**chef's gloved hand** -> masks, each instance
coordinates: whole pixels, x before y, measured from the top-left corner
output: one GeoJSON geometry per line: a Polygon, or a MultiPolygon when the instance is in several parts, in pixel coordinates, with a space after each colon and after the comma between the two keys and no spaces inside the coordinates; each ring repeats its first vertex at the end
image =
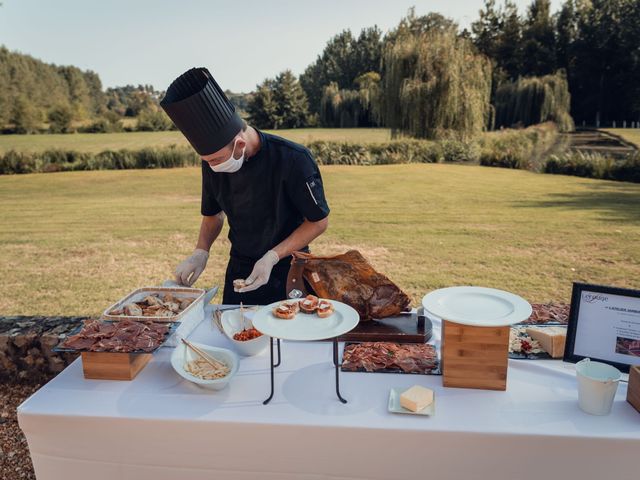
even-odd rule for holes
{"type": "Polygon", "coordinates": [[[243,293],[255,290],[268,283],[272,269],[279,262],[279,257],[275,251],[269,250],[261,259],[256,262],[252,271],[245,281],[246,286],[238,290],[239,293],[243,293]]]}
{"type": "Polygon", "coordinates": [[[191,286],[198,278],[205,268],[208,260],[209,254],[206,250],[200,249],[196,249],[192,254],[176,267],[175,272],[175,279],[178,284],[185,286],[191,286]]]}

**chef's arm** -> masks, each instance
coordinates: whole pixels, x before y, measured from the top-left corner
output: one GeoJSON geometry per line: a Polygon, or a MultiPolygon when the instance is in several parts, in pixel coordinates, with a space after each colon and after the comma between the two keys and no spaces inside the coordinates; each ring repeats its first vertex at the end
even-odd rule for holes
{"type": "Polygon", "coordinates": [[[218,214],[210,216],[204,216],[203,215],[196,249],[201,249],[208,252],[212,245],[219,235],[223,226],[225,216],[223,212],[218,213],[218,214]]]}
{"type": "Polygon", "coordinates": [[[288,256],[306,246],[312,241],[323,233],[328,228],[328,217],[315,222],[313,222],[306,220],[283,241],[275,247],[273,249],[280,259],[288,256]]]}

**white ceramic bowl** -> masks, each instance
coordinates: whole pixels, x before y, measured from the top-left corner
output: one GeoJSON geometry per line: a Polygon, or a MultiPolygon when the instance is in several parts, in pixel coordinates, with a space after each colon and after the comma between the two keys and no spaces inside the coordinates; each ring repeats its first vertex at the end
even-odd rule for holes
{"type": "Polygon", "coordinates": [[[236,354],[232,351],[227,349],[191,342],[192,344],[218,360],[226,364],[230,367],[230,371],[228,375],[219,379],[205,380],[192,375],[185,370],[184,366],[186,362],[198,358],[198,355],[181,342],[174,350],[171,356],[171,364],[175,371],[185,379],[201,387],[214,390],[221,390],[227,386],[230,380],[234,377],[238,370],[239,364],[239,360],[236,354]]]}
{"type": "Polygon", "coordinates": [[[269,346],[269,337],[265,335],[246,341],[239,341],[234,339],[233,335],[239,332],[244,328],[249,328],[253,327],[251,320],[255,312],[253,311],[245,311],[245,323],[243,327],[240,309],[236,310],[227,310],[222,313],[221,321],[224,333],[233,344],[235,348],[241,355],[248,356],[258,355],[264,351],[269,346]]]}

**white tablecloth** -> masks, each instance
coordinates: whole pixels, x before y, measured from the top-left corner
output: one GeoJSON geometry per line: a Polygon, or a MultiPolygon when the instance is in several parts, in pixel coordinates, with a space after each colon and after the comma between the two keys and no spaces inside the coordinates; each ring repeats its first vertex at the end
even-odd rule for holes
{"type": "MultiPolygon", "coordinates": [[[[270,405],[261,405],[269,392],[268,352],[242,360],[239,373],[226,390],[215,392],[201,389],[177,376],[169,364],[171,348],[162,348],[133,382],[84,380],[79,359],[23,403],[18,410],[19,424],[25,433],[38,480],[91,479],[95,480],[298,479],[509,479],[637,479],[637,456],[640,451],[640,416],[625,400],[627,384],[621,384],[610,416],[593,417],[578,410],[574,367],[557,361],[510,361],[507,392],[443,388],[441,376],[356,373],[341,373],[341,391],[350,403],[343,405],[336,399],[330,343],[282,342],[282,365],[276,369],[276,392],[270,405]],[[436,391],[436,413],[433,418],[393,414],[386,411],[390,387],[428,386],[436,391]]],[[[230,346],[208,320],[197,328],[190,339],[220,346],[230,346]]]]}

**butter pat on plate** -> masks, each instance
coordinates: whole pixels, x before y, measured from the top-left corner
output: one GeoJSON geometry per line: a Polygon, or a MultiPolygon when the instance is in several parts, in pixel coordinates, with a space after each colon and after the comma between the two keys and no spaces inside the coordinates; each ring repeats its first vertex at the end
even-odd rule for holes
{"type": "Polygon", "coordinates": [[[400,405],[407,410],[414,412],[418,412],[424,409],[433,403],[434,399],[434,391],[420,386],[416,385],[401,393],[400,398],[400,405]]]}
{"type": "Polygon", "coordinates": [[[563,357],[566,342],[567,328],[563,327],[549,326],[551,327],[536,327],[526,328],[526,334],[530,336],[533,339],[539,342],[543,349],[553,358],[559,358],[563,357]]]}

